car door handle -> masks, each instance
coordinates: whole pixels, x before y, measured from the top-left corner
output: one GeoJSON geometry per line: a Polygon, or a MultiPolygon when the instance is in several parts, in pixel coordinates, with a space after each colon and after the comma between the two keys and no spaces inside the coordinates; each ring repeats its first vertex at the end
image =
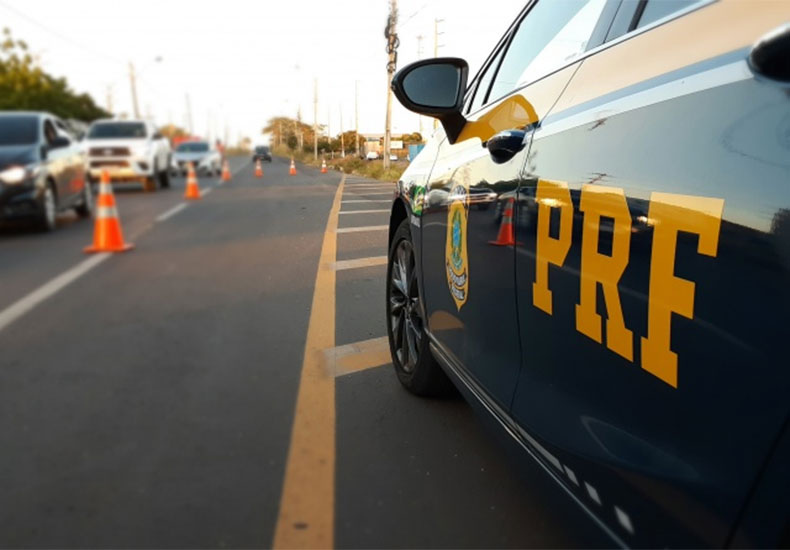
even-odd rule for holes
{"type": "Polygon", "coordinates": [[[493,161],[498,164],[505,163],[511,159],[524,148],[526,132],[520,129],[511,129],[497,133],[487,141],[486,145],[493,161]]]}
{"type": "Polygon", "coordinates": [[[753,47],[748,58],[749,65],[753,72],[771,79],[784,82],[790,81],[790,24],[785,24],[763,36],[753,47]]]}

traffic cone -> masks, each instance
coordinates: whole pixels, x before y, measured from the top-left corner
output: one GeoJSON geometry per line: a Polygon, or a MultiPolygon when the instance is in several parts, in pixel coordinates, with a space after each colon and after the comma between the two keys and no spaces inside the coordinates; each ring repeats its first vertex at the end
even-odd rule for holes
{"type": "Polygon", "coordinates": [[[291,160],[289,172],[289,175],[293,176],[297,174],[294,160],[293,157],[291,160]]]}
{"type": "Polygon", "coordinates": [[[489,244],[500,246],[511,246],[516,244],[513,220],[514,205],[515,201],[513,198],[509,198],[505,207],[497,239],[494,241],[489,241],[489,244]]]}
{"type": "Polygon", "coordinates": [[[221,179],[222,182],[227,182],[231,180],[231,173],[229,168],[229,164],[227,160],[226,159],[223,163],[223,165],[221,179]]]}
{"type": "Polygon", "coordinates": [[[326,159],[322,159],[321,172],[323,174],[327,173],[327,166],[325,160],[326,159]]]}
{"type": "Polygon", "coordinates": [[[99,189],[99,194],[96,207],[96,217],[93,244],[84,248],[84,253],[113,252],[126,252],[135,246],[124,241],[113,192],[108,172],[103,170],[101,177],[99,189]]]}
{"type": "Polygon", "coordinates": [[[193,163],[190,162],[188,166],[188,173],[184,198],[191,200],[196,200],[201,199],[201,195],[196,175],[194,169],[193,163]]]}
{"type": "Polygon", "coordinates": [[[255,177],[260,178],[264,176],[262,166],[260,159],[258,159],[257,161],[256,159],[255,172],[255,177]]]}

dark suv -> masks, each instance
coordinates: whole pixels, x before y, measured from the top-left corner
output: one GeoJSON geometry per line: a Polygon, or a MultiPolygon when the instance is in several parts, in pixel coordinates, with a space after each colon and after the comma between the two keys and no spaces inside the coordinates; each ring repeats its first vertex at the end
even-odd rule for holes
{"type": "Polygon", "coordinates": [[[270,162],[272,161],[272,157],[270,152],[270,148],[267,146],[258,146],[254,148],[253,157],[253,162],[260,160],[261,161],[265,161],[270,162]]]}
{"type": "Polygon", "coordinates": [[[94,203],[91,187],[88,183],[85,158],[76,141],[62,121],[49,113],[23,112],[0,113],[0,221],[32,220],[40,230],[49,231],[55,229],[57,212],[73,208],[82,217],[89,217],[92,213],[94,203]]]}

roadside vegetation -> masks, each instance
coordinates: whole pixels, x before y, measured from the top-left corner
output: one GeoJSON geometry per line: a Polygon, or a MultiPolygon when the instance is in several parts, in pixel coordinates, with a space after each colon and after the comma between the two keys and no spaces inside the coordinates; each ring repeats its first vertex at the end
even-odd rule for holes
{"type": "MultiPolygon", "coordinates": [[[[408,166],[408,162],[404,160],[392,161],[389,169],[384,169],[382,160],[369,160],[358,158],[352,153],[347,153],[345,158],[341,158],[338,154],[334,159],[329,156],[325,157],[328,169],[341,171],[347,174],[353,174],[368,178],[391,182],[397,181],[408,166]]],[[[320,168],[322,160],[321,155],[316,162],[312,151],[308,152],[290,149],[286,146],[272,147],[272,154],[288,159],[292,158],[300,163],[320,168]]]]}

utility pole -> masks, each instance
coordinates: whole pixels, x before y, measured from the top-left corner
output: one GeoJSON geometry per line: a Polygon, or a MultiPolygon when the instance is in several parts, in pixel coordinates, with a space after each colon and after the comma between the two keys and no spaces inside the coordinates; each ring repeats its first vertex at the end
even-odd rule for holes
{"type": "Polygon", "coordinates": [[[358,158],[360,154],[359,133],[359,128],[358,124],[359,120],[358,104],[359,94],[359,82],[357,79],[355,82],[355,128],[356,154],[358,158]]]}
{"type": "Polygon", "coordinates": [[[332,140],[331,139],[331,108],[328,104],[327,109],[327,128],[326,130],[328,146],[330,153],[331,158],[334,158],[333,154],[334,152],[332,149],[331,144],[332,140]]]}
{"type": "Polygon", "coordinates": [[[107,112],[112,113],[113,111],[113,89],[112,85],[107,85],[106,96],[106,108],[107,112]]]}
{"type": "Polygon", "coordinates": [[[186,108],[187,119],[188,129],[191,136],[194,132],[193,125],[193,120],[192,116],[191,103],[189,93],[186,93],[185,96],[186,104],[185,102],[186,108]]]}
{"type": "Polygon", "coordinates": [[[130,60],[129,65],[129,73],[133,106],[134,114],[136,119],[140,119],[140,114],[138,102],[137,93],[135,71],[133,63],[130,60]]]}
{"type": "Polygon", "coordinates": [[[390,0],[390,13],[388,17],[387,26],[385,30],[385,38],[387,38],[387,51],[388,55],[387,72],[387,106],[385,124],[383,166],[387,170],[390,166],[391,142],[392,102],[392,93],[391,86],[397,63],[397,49],[399,45],[399,41],[396,30],[398,14],[397,9],[397,0],[390,0]]]}
{"type": "MultiPolygon", "coordinates": [[[[444,20],[435,18],[434,21],[434,58],[438,57],[438,51],[440,46],[438,41],[440,35],[445,33],[440,33],[438,30],[439,23],[444,22],[444,20]]],[[[434,119],[433,124],[434,130],[438,129],[438,119],[434,119]]]]}
{"type": "MultiPolygon", "coordinates": [[[[422,59],[423,51],[422,43],[424,36],[419,34],[417,37],[418,44],[417,53],[417,59],[420,60],[422,59]]],[[[422,116],[418,114],[419,130],[420,136],[423,137],[423,120],[422,116]]]]}
{"type": "Polygon", "coordinates": [[[317,122],[318,110],[318,83],[317,78],[314,78],[314,122],[313,126],[314,138],[314,160],[318,160],[318,139],[317,130],[318,126],[317,122]]]}
{"type": "Polygon", "coordinates": [[[345,157],[344,139],[343,130],[344,132],[343,125],[343,115],[342,106],[341,104],[340,111],[340,130],[341,152],[341,158],[345,157]]]}

